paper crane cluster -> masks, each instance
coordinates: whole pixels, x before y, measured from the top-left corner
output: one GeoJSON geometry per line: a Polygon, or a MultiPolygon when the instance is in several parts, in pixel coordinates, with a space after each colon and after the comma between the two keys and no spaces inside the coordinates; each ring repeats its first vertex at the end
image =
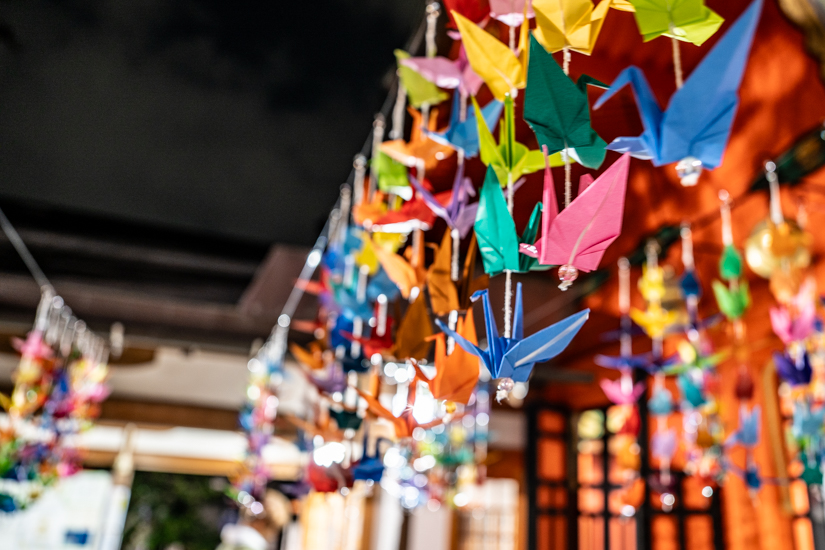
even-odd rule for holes
{"type": "Polygon", "coordinates": [[[24,340],[14,338],[11,343],[21,357],[13,376],[14,387],[9,397],[0,393],[0,404],[6,413],[0,420],[0,512],[10,512],[26,507],[57,479],[75,474],[81,468],[82,452],[71,444],[70,437],[88,428],[99,414],[100,404],[109,394],[106,384],[108,349],[103,340],[89,331],[83,322],[72,316],[62,299],[47,288],[43,293],[35,324],[24,340]]]}
{"type": "MultiPolygon", "coordinates": [[[[514,275],[557,268],[562,291],[572,286],[581,274],[599,270],[604,253],[621,233],[631,157],[675,167],[683,186],[696,186],[703,172],[720,166],[737,109],[738,93],[763,3],[756,0],[726,30],[686,80],[681,71],[680,42],[702,45],[723,25],[723,19],[700,0],[548,0],[483,2],[447,0],[450,36],[459,42],[453,58],[437,56],[434,42],[436,7],[429,5],[426,56],[396,52],[400,88],[388,142],[383,140],[384,119],[376,120],[371,161],[356,159],[353,191],[341,200],[339,223],[331,229],[318,280],[306,285],[319,298],[319,314],[309,325],[315,338],[308,348],[292,346],[293,355],[320,396],[307,418],[289,418],[307,438],[307,449],[314,455],[305,480],[317,491],[334,491],[360,481],[375,483],[387,478],[405,506],[449,501],[463,483],[483,476],[492,378],[499,401],[529,381],[533,368],[561,354],[587,322],[586,309],[532,332],[524,325],[522,283],[513,284],[514,275]],[[609,85],[588,76],[569,77],[573,52],[591,56],[611,8],[632,13],[645,42],[661,36],[671,38],[676,88],[665,111],[659,106],[641,69],[629,66],[609,85]],[[608,145],[592,126],[589,93],[601,94],[591,108],[598,109],[629,84],[644,128],[641,136],[619,136],[608,145]],[[543,196],[520,231],[513,215],[516,193],[528,175],[543,171],[543,196]],[[504,278],[503,335],[487,287],[494,277],[504,278]],[[456,165],[451,188],[439,190],[432,175],[456,165]],[[607,160],[607,168],[582,177],[573,193],[571,164],[598,171],[607,160]],[[472,307],[477,299],[483,303],[484,341],[480,342],[472,307]],[[564,167],[564,200],[557,199],[553,169],[564,167]],[[518,110],[534,135],[517,138],[518,110]],[[483,181],[472,179],[470,166],[486,165],[483,181]],[[404,139],[405,106],[413,125],[404,139]],[[476,256],[480,257],[485,274],[476,276],[476,256]],[[449,118],[437,115],[450,104],[449,118]]],[[[657,250],[651,245],[639,285],[646,309],[630,308],[630,265],[620,261],[621,354],[595,357],[598,365],[620,371],[619,379],[600,381],[605,394],[622,412],[624,446],[649,448],[659,474],[643,481],[666,493],[675,481],[670,470],[677,460],[686,472],[720,484],[728,474],[740,475],[755,493],[762,482],[752,453],[760,438],[761,408],[752,405],[753,391],[743,317],[751,302],[742,253],[732,243],[729,201],[725,195],[721,209],[724,244],[719,276],[711,285],[721,314],[704,320],[698,315],[702,287],[694,269],[690,228],[683,228],[683,275],[678,281],[658,263],[657,250]],[[720,415],[716,366],[730,357],[739,363],[737,395],[741,402],[738,428],[725,430],[720,415]],[[734,337],[730,349],[713,351],[707,331],[715,325],[728,327],[734,337]],[[641,402],[654,421],[649,442],[639,439],[641,402]],[[652,352],[633,355],[630,340],[643,332],[652,340],[652,352]],[[732,447],[746,448],[747,460],[741,467],[729,458],[732,447]],[[664,356],[664,339],[680,339],[673,356],[664,356]],[[679,431],[670,422],[677,410],[683,421],[679,431]]],[[[775,331],[788,348],[775,357],[777,371],[794,389],[794,429],[814,483],[821,466],[822,390],[799,390],[815,381],[813,363],[822,339],[815,290],[797,272],[810,258],[801,228],[776,216],[757,230],[771,234],[773,244],[767,251],[756,236],[745,256],[758,274],[771,277],[781,305],[770,312],[775,331]]],[[[247,414],[249,434],[270,434],[274,413],[259,403],[247,414]]],[[[623,460],[629,484],[638,482],[638,458],[623,460]]],[[[269,403],[274,397],[265,384],[254,394],[269,403]]]]}

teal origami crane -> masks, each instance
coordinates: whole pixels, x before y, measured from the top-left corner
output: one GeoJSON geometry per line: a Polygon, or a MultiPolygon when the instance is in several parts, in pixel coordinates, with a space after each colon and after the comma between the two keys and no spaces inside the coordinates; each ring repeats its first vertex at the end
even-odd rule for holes
{"type": "Polygon", "coordinates": [[[519,253],[520,244],[534,246],[540,226],[542,207],[541,203],[536,204],[526,228],[519,239],[515,223],[508,209],[506,201],[493,166],[489,166],[481,189],[474,227],[485,271],[488,275],[495,276],[506,270],[519,273],[537,270],[548,270],[551,266],[540,266],[539,260],[519,253]]]}

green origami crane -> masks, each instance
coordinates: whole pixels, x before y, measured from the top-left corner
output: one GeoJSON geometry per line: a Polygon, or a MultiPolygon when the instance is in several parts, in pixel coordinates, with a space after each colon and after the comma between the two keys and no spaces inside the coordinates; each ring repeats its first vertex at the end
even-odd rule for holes
{"type": "Polygon", "coordinates": [[[736,248],[731,245],[727,245],[724,250],[719,265],[720,274],[722,279],[729,282],[728,286],[717,280],[713,282],[712,286],[718,306],[727,319],[732,321],[741,318],[751,303],[748,285],[746,280],[739,281],[743,270],[742,256],[736,248]],[[736,285],[730,283],[737,280],[736,285]]]}
{"type": "Polygon", "coordinates": [[[398,49],[394,51],[398,65],[398,73],[400,80],[407,92],[410,104],[419,110],[423,104],[435,105],[440,103],[449,97],[447,93],[438,88],[435,84],[427,80],[420,74],[413,69],[407,66],[401,65],[401,61],[411,57],[410,53],[398,49]]]}
{"type": "Polygon", "coordinates": [[[711,36],[715,33],[724,21],[719,15],[705,6],[703,0],[629,0],[635,10],[635,16],[638,28],[646,42],[663,35],[700,46],[711,36]]]}
{"type": "Polygon", "coordinates": [[[588,168],[596,169],[601,165],[605,157],[606,142],[592,129],[587,94],[587,84],[607,88],[604,84],[586,75],[582,75],[576,84],[566,75],[550,53],[544,50],[535,37],[531,37],[528,77],[528,81],[525,94],[524,117],[535,133],[540,145],[547,146],[549,154],[568,150],[573,158],[588,168]]]}
{"type": "MultiPolygon", "coordinates": [[[[524,145],[515,141],[515,122],[513,99],[507,95],[505,99],[505,110],[500,126],[500,138],[497,144],[475,99],[472,99],[478,127],[480,147],[480,156],[483,163],[493,168],[502,188],[508,184],[508,175],[512,184],[523,175],[538,171],[545,167],[544,154],[539,150],[530,150],[524,145]]],[[[550,159],[550,166],[560,166],[564,164],[560,155],[552,155],[550,159]]]]}
{"type": "Polygon", "coordinates": [[[391,158],[391,157],[380,151],[375,161],[376,165],[378,188],[383,192],[391,192],[395,189],[402,187],[409,187],[407,167],[391,158]]]}
{"type": "Polygon", "coordinates": [[[540,224],[542,207],[541,203],[536,204],[527,226],[519,240],[515,223],[508,209],[506,201],[493,166],[488,166],[484,183],[480,192],[479,206],[474,227],[485,272],[491,276],[495,276],[506,270],[519,273],[525,273],[529,271],[546,270],[551,266],[541,266],[536,259],[519,253],[519,247],[521,243],[533,245],[537,237],[540,224]]]}

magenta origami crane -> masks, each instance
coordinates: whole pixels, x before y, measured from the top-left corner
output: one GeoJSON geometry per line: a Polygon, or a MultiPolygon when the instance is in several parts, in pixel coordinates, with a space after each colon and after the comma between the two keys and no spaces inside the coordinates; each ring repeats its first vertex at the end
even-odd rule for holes
{"type": "Polygon", "coordinates": [[[638,383],[634,385],[628,376],[629,384],[621,378],[616,380],[601,379],[600,385],[604,393],[611,402],[618,405],[624,405],[636,403],[641,396],[646,390],[646,385],[643,383],[638,383]]]}
{"type": "Polygon", "coordinates": [[[790,308],[783,306],[770,308],[770,319],[773,330],[780,339],[787,345],[794,342],[803,340],[811,334],[814,330],[816,318],[815,299],[815,284],[812,279],[808,279],[803,284],[798,293],[791,301],[790,308]],[[796,314],[792,315],[792,309],[796,314]]]}
{"type": "Polygon", "coordinates": [[[559,272],[563,282],[560,288],[565,289],[575,280],[578,270],[588,272],[597,269],[605,251],[621,232],[630,156],[625,154],[594,181],[587,175],[580,180],[578,196],[559,214],[552,175],[548,165],[545,169],[541,236],[534,245],[522,244],[519,251],[538,260],[541,265],[561,265],[559,272]]]}

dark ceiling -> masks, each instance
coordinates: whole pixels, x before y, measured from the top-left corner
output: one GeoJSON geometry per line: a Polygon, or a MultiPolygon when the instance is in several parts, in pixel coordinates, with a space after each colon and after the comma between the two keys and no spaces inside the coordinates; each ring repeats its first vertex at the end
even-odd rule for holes
{"type": "MultiPolygon", "coordinates": [[[[0,1],[0,204],[58,291],[78,315],[103,332],[112,321],[123,321],[131,338],[247,349],[254,338],[267,336],[350,168],[388,94],[394,71],[393,49],[405,46],[421,26],[425,0],[334,0],[298,1],[134,0],[0,1]]],[[[23,332],[32,322],[39,291],[7,239],[0,238],[0,332],[23,332]]],[[[313,303],[307,298],[305,316],[313,315],[313,303]]]]}
{"type": "Polygon", "coordinates": [[[381,107],[394,60],[393,49],[404,46],[422,20],[424,1],[341,0],[287,1],[148,0],[116,2],[88,0],[51,1],[2,1],[0,40],[0,165],[4,166],[0,196],[130,221],[264,243],[311,244],[370,129],[372,117],[381,107]]]}

